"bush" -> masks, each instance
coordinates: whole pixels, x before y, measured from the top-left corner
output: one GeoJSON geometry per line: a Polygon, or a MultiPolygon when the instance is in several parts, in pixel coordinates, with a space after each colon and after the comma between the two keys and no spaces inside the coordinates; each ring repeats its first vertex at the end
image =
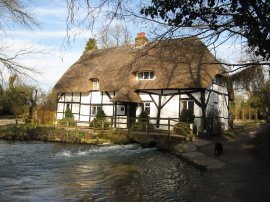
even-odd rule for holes
{"type": "Polygon", "coordinates": [[[223,124],[220,120],[219,116],[219,112],[217,108],[212,108],[207,111],[206,119],[207,131],[210,136],[214,136],[223,134],[223,130],[222,126],[223,124]]]}
{"type": "Polygon", "coordinates": [[[181,122],[192,123],[194,122],[194,118],[195,118],[193,109],[189,109],[183,108],[185,109],[182,109],[180,116],[180,120],[181,122]]]}
{"type": "Polygon", "coordinates": [[[149,127],[148,125],[148,122],[141,122],[137,121],[139,122],[134,123],[131,128],[133,131],[139,131],[144,132],[142,131],[146,131],[149,129],[147,128],[148,126],[150,131],[153,130],[154,130],[154,128],[153,124],[149,123],[149,127]]]}
{"type": "Polygon", "coordinates": [[[149,116],[147,112],[146,111],[142,111],[140,115],[139,116],[138,122],[148,122],[149,116]]]}
{"type": "Polygon", "coordinates": [[[107,129],[110,127],[110,123],[108,121],[107,122],[105,118],[94,118],[90,123],[89,127],[90,125],[90,127],[107,129]]]}
{"type": "Polygon", "coordinates": [[[65,118],[74,118],[73,114],[70,108],[68,106],[65,112],[65,118]]]}
{"type": "Polygon", "coordinates": [[[73,119],[75,118],[64,118],[60,120],[59,119],[59,123],[58,121],[59,125],[64,126],[76,126],[77,124],[77,122],[73,119]]]}
{"type": "Polygon", "coordinates": [[[178,122],[178,123],[174,125],[173,132],[175,134],[184,136],[188,136],[193,135],[192,130],[191,132],[189,123],[183,122],[178,122]]]}
{"type": "Polygon", "coordinates": [[[150,122],[148,125],[149,120],[149,116],[147,112],[146,111],[142,111],[140,115],[139,116],[138,122],[134,123],[131,128],[134,131],[147,131],[148,129],[149,126],[149,130],[153,130],[154,128],[154,127],[150,122]]]}
{"type": "Polygon", "coordinates": [[[107,122],[105,117],[106,115],[103,110],[98,110],[98,111],[95,118],[90,123],[90,127],[99,128],[108,129],[110,127],[110,123],[108,121],[107,122]]]}

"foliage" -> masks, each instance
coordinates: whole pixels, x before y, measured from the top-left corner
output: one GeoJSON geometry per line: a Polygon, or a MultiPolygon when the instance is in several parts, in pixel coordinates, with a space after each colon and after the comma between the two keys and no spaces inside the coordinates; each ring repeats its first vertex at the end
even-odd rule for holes
{"type": "Polygon", "coordinates": [[[35,105],[35,97],[33,97],[33,91],[34,87],[22,84],[18,84],[14,85],[9,85],[9,88],[3,90],[2,95],[0,101],[0,111],[2,114],[6,114],[21,115],[23,114],[25,120],[27,120],[31,119],[32,112],[31,110],[35,105]]]}
{"type": "Polygon", "coordinates": [[[269,27],[270,21],[269,15],[270,1],[238,0],[226,0],[220,1],[210,0],[204,1],[198,0],[188,1],[184,0],[174,1],[152,0],[152,4],[142,9],[141,13],[152,18],[161,18],[168,26],[183,28],[183,27],[198,28],[203,34],[210,30],[217,39],[221,32],[230,32],[229,38],[236,35],[246,38],[248,46],[255,51],[255,54],[261,56],[267,60],[270,58],[270,40],[269,36],[270,29],[269,27]]]}
{"type": "Polygon", "coordinates": [[[70,108],[68,106],[65,112],[65,118],[62,119],[58,121],[59,125],[64,126],[76,126],[77,124],[75,120],[74,121],[74,116],[70,108]]]}
{"type": "Polygon", "coordinates": [[[264,115],[266,118],[266,113],[269,112],[270,112],[270,80],[269,80],[264,83],[258,88],[250,93],[250,97],[249,98],[248,103],[251,107],[258,108],[264,115]]]}
{"type": "Polygon", "coordinates": [[[105,112],[101,109],[102,110],[98,110],[96,116],[90,123],[90,127],[98,128],[107,129],[110,127],[110,124],[107,120],[106,122],[106,117],[104,116],[106,116],[105,112]]]}
{"type": "Polygon", "coordinates": [[[101,119],[105,118],[106,115],[104,111],[102,110],[98,110],[96,116],[97,119],[101,119]]]}
{"type": "Polygon", "coordinates": [[[76,126],[77,124],[77,123],[74,119],[73,117],[68,117],[64,118],[58,121],[59,125],[64,126],[76,126]]]}
{"type": "Polygon", "coordinates": [[[194,114],[194,110],[193,109],[189,109],[183,108],[185,109],[182,109],[180,116],[180,120],[181,122],[192,123],[194,122],[194,118],[195,118],[194,114]]]}
{"type": "Polygon", "coordinates": [[[147,112],[146,111],[142,111],[139,116],[139,117],[138,121],[141,122],[148,122],[149,118],[149,116],[147,112]]]}
{"type": "Polygon", "coordinates": [[[134,131],[141,131],[154,130],[154,128],[153,124],[149,123],[149,116],[147,112],[146,111],[142,111],[139,116],[138,120],[139,121],[133,124],[132,125],[131,129],[134,131]]]}
{"type": "Polygon", "coordinates": [[[186,122],[178,122],[178,123],[174,125],[173,132],[175,134],[184,136],[188,136],[193,135],[192,131],[190,129],[190,124],[186,122]]]}
{"type": "Polygon", "coordinates": [[[210,136],[221,135],[223,134],[223,129],[222,127],[223,125],[220,120],[219,116],[219,112],[217,108],[213,107],[207,111],[206,119],[207,131],[210,136]]]}
{"type": "Polygon", "coordinates": [[[98,49],[96,44],[96,40],[93,38],[89,38],[89,39],[86,44],[84,51],[84,53],[85,53],[90,50],[97,50],[98,49]]]}
{"type": "Polygon", "coordinates": [[[73,114],[70,108],[68,106],[65,112],[65,118],[74,118],[73,114]]]}

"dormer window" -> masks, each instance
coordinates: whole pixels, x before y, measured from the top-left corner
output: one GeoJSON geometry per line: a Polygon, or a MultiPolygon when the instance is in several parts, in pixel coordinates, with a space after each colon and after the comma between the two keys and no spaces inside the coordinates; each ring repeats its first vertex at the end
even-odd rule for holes
{"type": "Polygon", "coordinates": [[[136,75],[137,80],[154,80],[155,79],[155,75],[153,71],[145,71],[143,72],[137,72],[137,77],[136,75]]]}
{"type": "Polygon", "coordinates": [[[99,90],[99,79],[95,78],[91,79],[92,81],[92,90],[99,90]]]}

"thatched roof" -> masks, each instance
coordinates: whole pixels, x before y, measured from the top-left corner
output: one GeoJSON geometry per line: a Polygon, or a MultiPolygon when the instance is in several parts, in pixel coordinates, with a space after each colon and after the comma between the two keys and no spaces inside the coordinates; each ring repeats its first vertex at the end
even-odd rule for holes
{"type": "Polygon", "coordinates": [[[153,89],[170,89],[193,88],[207,88],[212,82],[212,80],[216,74],[222,74],[223,68],[215,59],[204,44],[198,38],[190,38],[188,39],[181,39],[165,40],[153,43],[149,43],[145,46],[141,48],[136,48],[127,45],[123,46],[97,50],[85,53],[76,63],[71,66],[57,83],[54,88],[60,92],[87,92],[91,90],[91,84],[90,80],[94,78],[98,78],[100,83],[100,91],[118,91],[124,86],[132,90],[153,89]],[[148,71],[154,71],[156,76],[156,80],[136,80],[136,73],[139,71],[148,71]]]}
{"type": "Polygon", "coordinates": [[[126,102],[141,103],[141,99],[139,95],[132,90],[126,87],[122,87],[124,88],[121,88],[117,94],[110,100],[113,102],[126,102]]]}

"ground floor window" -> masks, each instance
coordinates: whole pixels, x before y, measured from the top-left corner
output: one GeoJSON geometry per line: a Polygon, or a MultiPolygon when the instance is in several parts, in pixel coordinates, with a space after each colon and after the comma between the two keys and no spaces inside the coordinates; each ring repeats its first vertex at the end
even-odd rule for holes
{"type": "Polygon", "coordinates": [[[182,109],[190,109],[194,110],[194,101],[190,100],[184,100],[186,101],[182,101],[182,109]]]}
{"type": "Polygon", "coordinates": [[[98,114],[96,113],[102,109],[101,106],[97,105],[92,105],[91,108],[91,115],[95,116],[96,115],[98,114]]]}
{"type": "Polygon", "coordinates": [[[142,104],[144,104],[143,108],[144,106],[143,110],[149,115],[150,115],[150,104],[151,103],[147,102],[142,104]]]}

